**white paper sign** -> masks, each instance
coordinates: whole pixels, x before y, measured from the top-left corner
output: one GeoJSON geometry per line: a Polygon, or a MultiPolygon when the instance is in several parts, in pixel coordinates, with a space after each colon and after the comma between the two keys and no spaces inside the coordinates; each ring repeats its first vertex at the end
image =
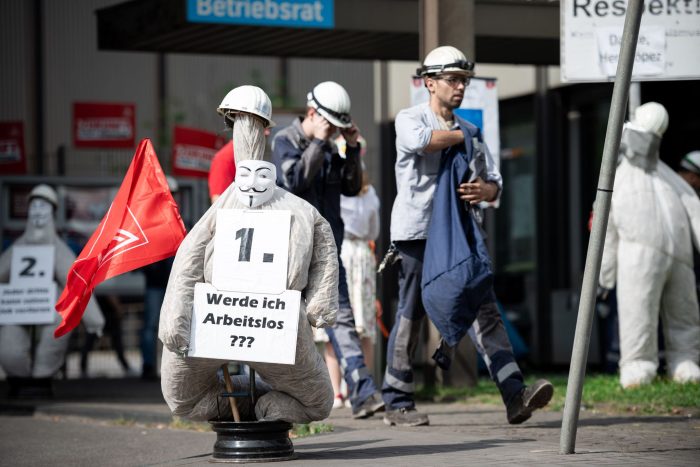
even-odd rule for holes
{"type": "MultiPolygon", "coordinates": [[[[637,77],[662,75],[666,67],[666,42],[665,29],[660,26],[651,26],[640,29],[634,62],[634,73],[637,77]]],[[[614,27],[596,28],[599,65],[603,74],[609,77],[614,77],[616,73],[622,39],[622,30],[614,27]]]]}
{"type": "Polygon", "coordinates": [[[189,356],[248,362],[261,362],[285,364],[294,364],[295,360],[301,295],[300,291],[288,290],[280,294],[263,294],[221,291],[206,283],[199,283],[195,285],[194,302],[194,311],[192,317],[189,356]]]}
{"type": "MultiPolygon", "coordinates": [[[[700,7],[697,1],[671,0],[646,0],[643,4],[640,32],[631,79],[638,81],[651,80],[699,79],[700,73],[700,7]]],[[[560,50],[561,76],[564,82],[604,82],[613,80],[620,48],[617,38],[621,38],[628,4],[628,0],[560,0],[560,23],[561,27],[560,50]]]]}
{"type": "Polygon", "coordinates": [[[53,323],[57,315],[54,305],[56,301],[56,282],[47,282],[31,286],[24,284],[0,284],[0,325],[17,324],[24,324],[28,325],[53,323]]]}
{"type": "Polygon", "coordinates": [[[212,277],[212,284],[219,290],[261,293],[281,293],[287,289],[287,270],[291,212],[284,210],[254,210],[218,209],[217,214],[212,277]]]}
{"type": "Polygon", "coordinates": [[[55,247],[52,245],[37,245],[33,246],[25,245],[15,245],[12,250],[12,254],[10,274],[10,284],[17,286],[24,284],[31,286],[39,284],[47,284],[53,281],[55,254],[55,247]]]}

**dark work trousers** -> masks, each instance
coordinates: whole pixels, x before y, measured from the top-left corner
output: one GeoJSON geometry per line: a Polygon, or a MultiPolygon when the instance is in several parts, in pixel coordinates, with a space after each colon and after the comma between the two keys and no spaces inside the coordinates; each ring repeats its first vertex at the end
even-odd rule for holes
{"type": "Polygon", "coordinates": [[[350,302],[345,270],[339,255],[339,309],[336,322],[332,327],[325,328],[341,368],[348,388],[349,396],[353,409],[357,408],[376,392],[376,386],[366,366],[360,340],[356,330],[353,312],[350,302]]]}
{"type": "MultiPolygon", "coordinates": [[[[421,300],[421,285],[425,240],[395,241],[401,259],[399,275],[399,296],[398,309],[390,335],[387,350],[387,364],[382,391],[383,399],[388,410],[415,407],[414,396],[415,389],[412,362],[419,337],[420,328],[426,313],[421,300]]],[[[480,307],[477,317],[469,330],[469,334],[477,350],[484,360],[492,378],[497,385],[506,404],[524,388],[523,376],[515,360],[509,339],[495,302],[495,294],[491,293],[492,299],[480,307]]]]}

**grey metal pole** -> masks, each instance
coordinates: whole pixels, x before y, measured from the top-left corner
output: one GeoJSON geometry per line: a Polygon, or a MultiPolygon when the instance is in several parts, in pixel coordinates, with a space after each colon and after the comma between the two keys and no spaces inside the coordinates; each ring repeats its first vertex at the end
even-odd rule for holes
{"type": "Polygon", "coordinates": [[[613,91],[595,204],[592,230],[588,246],[574,341],[560,439],[560,454],[574,454],[576,432],[579,414],[596,294],[615,174],[616,164],[629,89],[644,0],[629,0],[625,19],[621,49],[613,91]]]}

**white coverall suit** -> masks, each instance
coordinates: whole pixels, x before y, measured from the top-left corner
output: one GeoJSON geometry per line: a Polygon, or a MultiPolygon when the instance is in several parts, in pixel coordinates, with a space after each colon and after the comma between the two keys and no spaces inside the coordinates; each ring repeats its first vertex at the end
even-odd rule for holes
{"type": "Polygon", "coordinates": [[[600,286],[610,289],[617,285],[620,339],[620,378],[623,388],[649,383],[655,377],[658,366],[657,324],[660,315],[662,319],[669,375],[678,381],[697,381],[700,375],[697,365],[700,354],[700,324],[693,266],[693,244],[700,247],[700,200],[690,186],[664,163],[658,160],[659,136],[628,124],[624,130],[620,149],[621,157],[617,169],[600,276],[600,286]]]}
{"type": "MultiPolygon", "coordinates": [[[[334,396],[326,366],[315,346],[311,326],[324,327],[334,323],[338,307],[338,265],[335,244],[329,224],[310,204],[280,188],[276,188],[272,199],[258,208],[273,210],[290,210],[292,214],[288,266],[287,289],[304,291],[300,312],[295,365],[246,362],[272,389],[258,399],[254,409],[257,420],[282,420],[294,423],[305,423],[326,418],[330,413],[334,396]]],[[[217,409],[217,399],[226,388],[217,378],[217,370],[226,362],[222,360],[182,356],[189,345],[195,283],[204,282],[211,283],[212,277],[216,213],[218,209],[243,209],[247,207],[235,196],[233,183],[203,216],[181,244],[174,262],[160,316],[159,337],[164,344],[161,373],[162,393],[173,414],[195,420],[207,420],[220,416],[230,416],[230,411],[222,410],[220,415],[217,409]]],[[[239,407],[243,418],[249,408],[239,407]]]]}
{"type": "MultiPolygon", "coordinates": [[[[54,330],[61,321],[61,315],[56,312],[53,324],[36,325],[38,338],[34,361],[31,361],[31,325],[8,325],[0,326],[0,364],[8,377],[27,378],[52,378],[63,364],[69,343],[70,333],[57,339],[53,337],[54,330]]],[[[0,257],[0,283],[8,283],[13,250],[16,245],[51,245],[55,246],[54,279],[58,284],[57,290],[60,292],[65,285],[69,270],[76,258],[74,253],[56,234],[53,218],[51,214],[40,227],[29,220],[25,231],[0,257]]],[[[82,320],[89,333],[101,334],[104,326],[104,318],[95,300],[91,297],[82,320]]]]}

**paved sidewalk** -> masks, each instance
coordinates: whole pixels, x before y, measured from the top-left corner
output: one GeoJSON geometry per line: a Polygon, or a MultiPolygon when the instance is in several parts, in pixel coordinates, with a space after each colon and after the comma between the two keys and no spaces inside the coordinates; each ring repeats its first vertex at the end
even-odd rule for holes
{"type": "MultiPolygon", "coordinates": [[[[298,459],[284,463],[289,466],[368,465],[409,466],[518,465],[611,465],[700,466],[700,419],[680,416],[658,417],[614,416],[582,412],[577,436],[576,455],[558,455],[561,411],[537,411],[531,420],[520,426],[507,425],[502,407],[453,403],[448,404],[422,404],[418,407],[431,416],[431,426],[412,428],[387,427],[378,416],[368,420],[352,420],[349,409],[335,410],[327,423],[334,425],[334,432],[293,440],[298,459]]],[[[0,465],[209,465],[209,457],[216,438],[214,434],[167,428],[172,417],[162,399],[158,382],[145,382],[137,379],[125,380],[94,379],[57,381],[56,396],[52,401],[16,401],[0,400],[0,465]]],[[[4,382],[0,381],[0,398],[5,394],[4,382]]]]}

